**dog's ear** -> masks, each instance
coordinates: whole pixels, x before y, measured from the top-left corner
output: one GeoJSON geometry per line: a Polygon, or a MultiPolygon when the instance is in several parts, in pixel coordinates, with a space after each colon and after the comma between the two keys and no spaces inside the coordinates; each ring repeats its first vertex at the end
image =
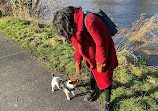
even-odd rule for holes
{"type": "Polygon", "coordinates": [[[55,76],[54,73],[51,73],[51,76],[54,77],[55,76]]]}
{"type": "Polygon", "coordinates": [[[73,78],[70,74],[69,77],[71,80],[73,78]]]}

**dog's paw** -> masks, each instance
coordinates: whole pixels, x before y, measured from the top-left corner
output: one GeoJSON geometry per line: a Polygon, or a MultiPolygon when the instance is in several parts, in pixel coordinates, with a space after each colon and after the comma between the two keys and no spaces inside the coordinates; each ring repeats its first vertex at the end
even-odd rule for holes
{"type": "Polygon", "coordinates": [[[69,98],[67,98],[67,100],[72,100],[69,98]]]}

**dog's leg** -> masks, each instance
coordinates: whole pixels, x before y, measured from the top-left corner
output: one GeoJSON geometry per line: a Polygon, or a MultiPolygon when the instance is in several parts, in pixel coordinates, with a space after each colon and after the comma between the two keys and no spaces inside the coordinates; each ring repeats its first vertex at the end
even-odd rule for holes
{"type": "Polygon", "coordinates": [[[75,96],[75,95],[74,91],[71,91],[72,95],[75,96]]]}
{"type": "Polygon", "coordinates": [[[69,90],[68,92],[65,88],[64,91],[66,95],[68,101],[69,100],[70,100],[69,94],[69,90]]]}
{"type": "Polygon", "coordinates": [[[55,84],[51,83],[52,89],[53,93],[54,92],[55,84]]]}

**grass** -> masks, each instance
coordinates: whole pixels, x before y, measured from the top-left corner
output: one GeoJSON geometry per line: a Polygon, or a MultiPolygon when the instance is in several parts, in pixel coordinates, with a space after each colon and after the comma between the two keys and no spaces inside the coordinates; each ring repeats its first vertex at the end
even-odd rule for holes
{"type": "MultiPolygon", "coordinates": [[[[5,18],[0,19],[0,31],[7,35],[13,40],[20,44],[24,47],[33,52],[40,60],[44,61],[49,68],[52,68],[60,73],[64,75],[69,74],[76,76],[76,74],[74,74],[75,70],[75,67],[73,67],[75,62],[74,59],[74,49],[72,45],[73,44],[67,44],[64,39],[58,36],[53,32],[52,27],[53,26],[46,26],[46,25],[25,20],[10,18],[7,17],[5,18]]],[[[86,74],[85,68],[86,68],[84,63],[83,66],[83,70],[86,74]]]]}
{"type": "MultiPolygon", "coordinates": [[[[117,53],[119,61],[119,66],[114,72],[114,79],[111,99],[112,107],[112,111],[154,111],[158,110],[158,67],[150,67],[146,65],[144,61],[142,62],[137,62],[137,58],[132,54],[132,50],[126,47],[129,45],[131,46],[131,43],[137,43],[136,40],[131,39],[128,35],[128,38],[126,34],[124,29],[124,32],[119,31],[121,32],[117,35],[120,36],[125,35],[126,39],[122,39],[128,42],[123,41],[122,43],[117,45],[117,53]]],[[[48,26],[37,22],[33,22],[25,20],[17,19],[9,17],[0,18],[0,31],[2,32],[21,45],[29,50],[35,55],[42,61],[43,61],[48,68],[52,68],[62,75],[67,78],[67,74],[71,75],[80,79],[86,84],[89,80],[88,76],[89,72],[84,63],[82,63],[82,76],[80,77],[75,74],[74,48],[73,48],[72,44],[67,44],[64,39],[56,35],[53,31],[52,26],[48,26]]],[[[98,94],[99,98],[97,100],[102,106],[105,96],[103,91],[98,90],[98,94]]],[[[136,37],[140,32],[135,29],[138,32],[132,35],[130,36],[136,37]]],[[[87,91],[87,87],[81,87],[82,90],[87,91]]],[[[133,33],[134,29],[131,29],[131,33],[133,33]]],[[[145,26],[143,24],[139,29],[145,26]]],[[[139,47],[140,49],[144,47],[139,47]]],[[[140,36],[143,37],[143,35],[140,36]]]]}

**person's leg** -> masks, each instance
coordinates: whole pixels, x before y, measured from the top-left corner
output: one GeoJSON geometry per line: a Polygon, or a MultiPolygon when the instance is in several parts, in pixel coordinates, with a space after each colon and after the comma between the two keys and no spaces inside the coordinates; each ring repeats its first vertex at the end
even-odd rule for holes
{"type": "Polygon", "coordinates": [[[110,86],[105,89],[104,88],[105,96],[105,102],[110,102],[110,98],[112,86],[111,84],[110,86]]]}
{"type": "Polygon", "coordinates": [[[92,72],[90,74],[90,91],[89,92],[84,98],[85,101],[94,101],[96,98],[97,97],[96,93],[96,89],[95,85],[96,87],[96,82],[92,72]]]}
{"type": "Polygon", "coordinates": [[[91,90],[95,90],[96,88],[95,87],[96,83],[93,73],[91,71],[90,76],[90,86],[91,90]]]}
{"type": "Polygon", "coordinates": [[[110,86],[105,89],[104,88],[105,96],[105,106],[104,111],[110,111],[110,101],[111,97],[110,99],[112,86],[111,84],[110,86]]]}

